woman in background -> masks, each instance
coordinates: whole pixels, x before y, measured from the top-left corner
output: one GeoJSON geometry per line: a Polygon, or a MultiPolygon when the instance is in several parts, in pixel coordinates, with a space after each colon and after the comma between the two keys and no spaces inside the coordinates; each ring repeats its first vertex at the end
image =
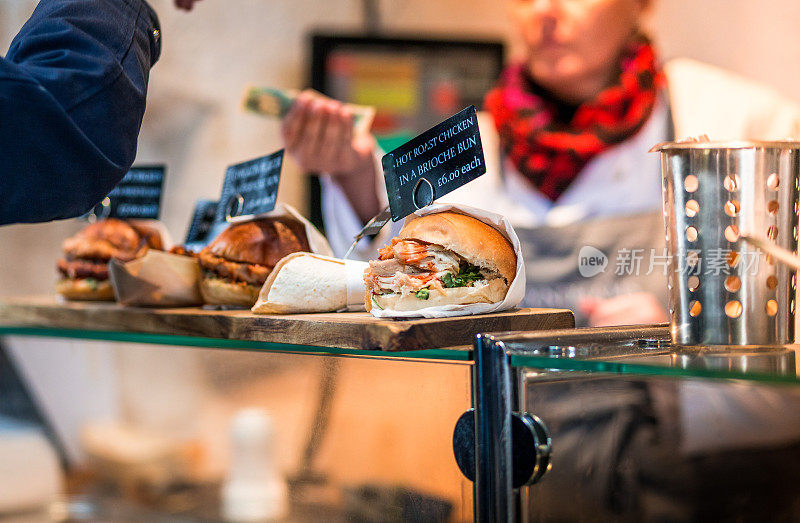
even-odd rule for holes
{"type": "MultiPolygon", "coordinates": [[[[649,323],[667,321],[665,275],[646,258],[621,260],[619,253],[641,250],[642,255],[663,254],[659,155],[647,153],[654,144],[680,137],[706,134],[715,139],[776,139],[800,135],[800,110],[768,89],[706,65],[687,60],[673,60],[662,68],[655,49],[640,27],[651,6],[650,0],[513,0],[511,16],[525,50],[523,59],[510,65],[486,98],[481,129],[487,160],[487,174],[446,196],[445,200],[483,208],[508,216],[523,240],[529,285],[525,306],[566,306],[582,313],[578,320],[593,325],[649,323]],[[587,245],[599,248],[610,260],[604,274],[589,279],[578,273],[577,261],[580,249],[587,245]],[[500,161],[492,161],[494,143],[502,153],[500,161]]],[[[285,118],[283,134],[287,150],[305,170],[323,173],[323,210],[327,232],[335,251],[341,255],[360,226],[385,205],[385,196],[376,156],[380,154],[372,135],[353,135],[350,112],[338,102],[306,91],[285,118]]],[[[362,242],[360,254],[367,258],[395,232],[387,229],[372,243],[362,242]]]]}
{"type": "MultiPolygon", "coordinates": [[[[800,136],[800,109],[768,89],[719,70],[688,60],[673,60],[661,67],[656,51],[640,27],[650,6],[649,0],[512,0],[512,18],[526,50],[522,60],[509,66],[485,100],[486,119],[481,128],[488,173],[443,198],[507,215],[522,240],[528,283],[525,305],[566,305],[584,315],[575,319],[593,325],[666,322],[666,278],[643,259],[640,267],[622,265],[621,255],[664,247],[659,156],[647,152],[658,142],[705,134],[715,139],[778,139],[800,136]],[[611,258],[604,274],[580,274],[579,255],[589,245],[611,258]],[[492,147],[501,150],[501,159],[492,163],[492,147]]],[[[552,380],[544,373],[525,409],[540,416],[550,429],[555,447],[552,470],[530,492],[529,519],[549,521],[618,521],[795,520],[797,471],[780,463],[794,463],[800,456],[800,398],[791,392],[754,385],[587,375],[586,379],[552,380]]],[[[340,255],[364,222],[386,205],[374,138],[352,135],[351,115],[340,103],[306,92],[284,122],[286,148],[305,169],[323,173],[323,209],[330,243],[340,255]]],[[[364,241],[362,253],[366,258],[398,231],[385,230],[371,243],[364,241]]]]}

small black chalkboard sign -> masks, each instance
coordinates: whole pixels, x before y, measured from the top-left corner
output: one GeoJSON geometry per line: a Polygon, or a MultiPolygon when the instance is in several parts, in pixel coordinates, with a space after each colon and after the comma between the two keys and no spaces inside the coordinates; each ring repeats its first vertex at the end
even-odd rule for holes
{"type": "Polygon", "coordinates": [[[160,214],[160,205],[166,168],[163,164],[150,166],[134,166],[130,170],[107,196],[91,210],[82,217],[91,221],[106,218],[133,219],[158,219],[160,214]]]}
{"type": "Polygon", "coordinates": [[[231,221],[233,218],[240,217],[253,216],[269,212],[275,208],[284,154],[284,149],[275,153],[249,161],[230,166],[227,168],[215,219],[216,223],[231,221]]]}
{"type": "Polygon", "coordinates": [[[395,222],[428,205],[442,196],[460,187],[485,173],[486,168],[475,107],[470,106],[382,157],[382,163],[392,218],[395,222]]]}
{"type": "Polygon", "coordinates": [[[198,246],[202,247],[208,242],[210,233],[217,213],[218,202],[216,200],[204,199],[197,199],[192,217],[184,243],[187,248],[198,246]]]}

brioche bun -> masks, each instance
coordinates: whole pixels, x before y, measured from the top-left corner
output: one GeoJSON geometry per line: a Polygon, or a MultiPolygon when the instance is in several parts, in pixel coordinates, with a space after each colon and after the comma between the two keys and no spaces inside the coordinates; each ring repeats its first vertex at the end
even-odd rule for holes
{"type": "Polygon", "coordinates": [[[383,309],[389,309],[397,311],[413,311],[433,307],[447,305],[464,305],[476,303],[497,303],[504,299],[508,290],[508,286],[501,278],[495,278],[484,285],[468,287],[444,288],[444,294],[432,289],[427,300],[417,298],[414,293],[373,295],[370,300],[369,292],[365,304],[368,312],[376,305],[383,309]]]}
{"type": "Polygon", "coordinates": [[[112,286],[108,280],[101,281],[93,280],[91,282],[85,278],[67,278],[59,280],[56,284],[56,292],[65,298],[71,300],[94,301],[114,301],[114,294],[112,286]]]}
{"type": "Polygon", "coordinates": [[[409,239],[439,245],[459,255],[471,264],[500,274],[510,284],[514,279],[516,272],[516,255],[512,245],[499,231],[475,218],[450,211],[446,211],[416,218],[405,225],[397,236],[402,239],[409,239]]]}
{"type": "Polygon", "coordinates": [[[108,218],[92,223],[73,236],[64,240],[62,245],[65,255],[72,259],[108,260],[114,258],[123,261],[130,261],[142,256],[150,248],[163,249],[163,242],[158,231],[144,224],[136,224],[113,218],[108,218]]]}
{"type": "Polygon", "coordinates": [[[240,306],[250,308],[256,303],[259,293],[260,287],[241,282],[235,282],[218,278],[205,276],[200,283],[200,290],[203,300],[207,304],[240,306]]]}
{"type": "Polygon", "coordinates": [[[226,229],[209,245],[204,250],[229,261],[263,265],[271,269],[285,256],[292,253],[309,250],[309,245],[304,226],[301,222],[292,218],[284,217],[269,217],[245,222],[232,224],[226,229]]]}
{"type": "Polygon", "coordinates": [[[290,217],[267,217],[233,224],[226,229],[210,244],[201,251],[198,256],[204,275],[201,284],[201,293],[206,304],[231,305],[252,307],[256,303],[260,289],[274,267],[283,258],[291,253],[310,250],[309,244],[304,225],[299,221],[290,217]]]}

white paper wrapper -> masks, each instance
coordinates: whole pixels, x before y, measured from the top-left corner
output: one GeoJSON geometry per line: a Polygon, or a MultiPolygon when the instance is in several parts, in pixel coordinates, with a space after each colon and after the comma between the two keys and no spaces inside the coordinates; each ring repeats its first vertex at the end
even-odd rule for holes
{"type": "Polygon", "coordinates": [[[377,318],[438,318],[493,313],[511,309],[519,305],[525,296],[526,278],[520,242],[509,221],[503,216],[476,208],[457,204],[440,203],[431,205],[418,211],[406,218],[405,224],[418,217],[445,211],[453,211],[473,217],[493,227],[499,231],[512,243],[517,259],[516,274],[504,300],[494,304],[482,303],[463,305],[451,305],[437,306],[415,311],[397,311],[389,309],[383,309],[373,306],[370,313],[377,318]]]}
{"type": "Polygon", "coordinates": [[[177,255],[151,249],[141,258],[125,263],[114,260],[109,261],[109,276],[117,301],[123,305],[138,306],[168,307],[193,306],[203,304],[198,285],[200,274],[200,268],[196,259],[186,256],[177,255]]]}
{"type": "Polygon", "coordinates": [[[365,262],[353,260],[342,260],[345,264],[346,274],[345,272],[347,292],[347,306],[343,309],[350,312],[358,312],[365,311],[365,301],[366,287],[364,279],[364,271],[368,268],[369,264],[365,262]]]}
{"type": "Polygon", "coordinates": [[[294,208],[290,205],[278,201],[273,211],[255,216],[248,216],[231,218],[230,223],[236,223],[249,221],[260,218],[267,217],[271,217],[290,216],[301,222],[304,226],[310,249],[312,253],[319,254],[325,256],[333,256],[332,250],[326,238],[304,217],[294,208]]]}
{"type": "Polygon", "coordinates": [[[158,220],[125,220],[135,224],[141,224],[156,229],[160,234],[162,241],[164,250],[167,251],[174,245],[170,234],[164,223],[158,220]]]}
{"type": "Polygon", "coordinates": [[[364,310],[365,285],[363,279],[363,274],[368,264],[364,262],[340,259],[308,253],[295,253],[287,256],[278,262],[262,288],[257,302],[252,309],[255,313],[276,314],[333,312],[344,310],[364,310]]]}

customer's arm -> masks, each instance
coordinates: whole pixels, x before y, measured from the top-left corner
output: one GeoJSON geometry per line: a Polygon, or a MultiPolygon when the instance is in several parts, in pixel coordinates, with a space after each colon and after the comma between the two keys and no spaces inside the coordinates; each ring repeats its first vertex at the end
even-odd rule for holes
{"type": "Polygon", "coordinates": [[[41,0],[32,16],[13,41],[5,58],[0,58],[0,225],[17,222],[38,222],[80,215],[97,203],[119,182],[134,161],[138,134],[144,112],[149,70],[160,54],[160,37],[158,21],[152,9],[142,0],[41,0]]]}

